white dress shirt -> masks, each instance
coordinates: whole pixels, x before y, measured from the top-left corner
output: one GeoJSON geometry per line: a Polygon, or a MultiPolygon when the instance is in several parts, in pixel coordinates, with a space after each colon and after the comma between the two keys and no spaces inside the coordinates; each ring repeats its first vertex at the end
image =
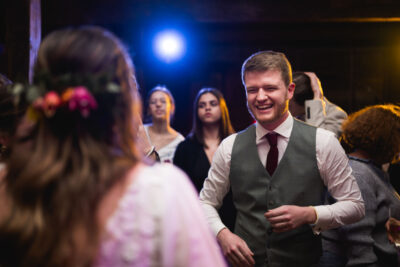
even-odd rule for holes
{"type": "MultiPolygon", "coordinates": [[[[348,164],[348,159],[338,140],[332,132],[317,127],[316,138],[316,155],[319,172],[321,177],[329,192],[337,200],[336,204],[315,206],[317,216],[317,220],[313,228],[315,233],[342,225],[352,223],[357,221],[363,217],[365,212],[363,200],[357,183],[348,164]]],[[[223,140],[214,155],[212,164],[200,195],[200,200],[205,211],[206,216],[213,231],[216,235],[225,227],[220,218],[216,209],[220,207],[224,197],[229,190],[230,184],[229,178],[232,148],[237,134],[233,134],[223,140]]],[[[278,134],[278,165],[287,147],[293,126],[293,118],[290,114],[287,119],[273,131],[278,134]]],[[[265,135],[269,132],[258,123],[256,123],[256,143],[260,160],[265,167],[267,155],[270,147],[265,135]]]]}

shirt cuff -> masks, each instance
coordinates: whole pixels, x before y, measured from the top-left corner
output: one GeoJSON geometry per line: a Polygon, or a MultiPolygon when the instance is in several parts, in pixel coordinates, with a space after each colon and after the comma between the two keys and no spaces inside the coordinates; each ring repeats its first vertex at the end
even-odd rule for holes
{"type": "Polygon", "coordinates": [[[330,221],[331,215],[329,209],[323,206],[315,206],[317,207],[312,207],[314,208],[317,215],[317,219],[315,223],[315,224],[312,225],[312,229],[314,233],[315,234],[319,234],[323,231],[329,228],[330,227],[326,227],[330,224],[330,221]]]}
{"type": "Polygon", "coordinates": [[[217,236],[220,231],[225,228],[227,228],[220,220],[219,222],[215,222],[211,224],[211,228],[215,236],[217,236]]]}

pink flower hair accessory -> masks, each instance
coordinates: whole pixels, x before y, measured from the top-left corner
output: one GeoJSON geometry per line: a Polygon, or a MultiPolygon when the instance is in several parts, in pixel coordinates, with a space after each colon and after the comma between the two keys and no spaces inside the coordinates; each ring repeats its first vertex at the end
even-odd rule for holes
{"type": "Polygon", "coordinates": [[[43,111],[47,118],[48,117],[52,117],[55,113],[57,109],[62,103],[61,99],[58,94],[54,91],[50,91],[46,93],[44,97],[40,97],[33,102],[33,107],[36,109],[43,111]]]}
{"type": "Polygon", "coordinates": [[[63,100],[68,103],[68,107],[70,111],[79,110],[79,111],[84,118],[87,118],[90,114],[91,110],[93,110],[97,109],[98,105],[95,99],[87,89],[87,88],[83,86],[79,86],[74,88],[73,89],[73,90],[68,89],[64,92],[63,96],[63,100]]]}

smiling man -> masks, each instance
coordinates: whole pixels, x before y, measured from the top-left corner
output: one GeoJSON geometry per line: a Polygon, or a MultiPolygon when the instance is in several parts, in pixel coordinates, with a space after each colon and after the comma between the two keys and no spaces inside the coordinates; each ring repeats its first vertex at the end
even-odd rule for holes
{"type": "Polygon", "coordinates": [[[356,222],[364,216],[364,205],[358,186],[351,172],[346,155],[332,132],[311,126],[294,119],[288,111],[288,105],[296,87],[292,81],[292,73],[290,64],[284,54],[271,51],[263,51],[252,55],[242,65],[242,79],[246,92],[248,109],[257,122],[238,134],[231,135],[223,141],[215,153],[210,171],[200,194],[200,198],[211,226],[229,262],[234,266],[317,266],[321,253],[321,241],[318,232],[345,224],[356,222]],[[234,234],[224,226],[219,217],[217,211],[230,187],[232,188],[234,202],[237,209],[237,216],[234,234]],[[338,201],[332,205],[323,205],[326,189],[338,201]]]}

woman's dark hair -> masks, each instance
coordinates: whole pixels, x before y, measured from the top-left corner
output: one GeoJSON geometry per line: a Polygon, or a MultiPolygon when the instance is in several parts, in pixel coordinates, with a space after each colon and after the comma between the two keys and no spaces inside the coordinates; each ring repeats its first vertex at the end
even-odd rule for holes
{"type": "Polygon", "coordinates": [[[400,151],[400,107],[392,104],[388,104],[386,105],[376,105],[367,107],[352,114],[343,122],[342,129],[342,133],[340,141],[347,153],[350,153],[359,150],[366,152],[372,161],[379,165],[386,163],[391,162],[400,151]]]}
{"type": "Polygon", "coordinates": [[[235,132],[231,124],[229,113],[226,103],[222,93],[218,89],[212,88],[202,88],[198,93],[195,99],[193,107],[193,124],[192,129],[188,137],[195,138],[199,141],[198,142],[204,146],[206,146],[204,141],[203,130],[203,123],[200,119],[198,115],[198,109],[200,97],[205,94],[209,93],[213,95],[217,98],[221,112],[221,119],[219,122],[219,135],[221,142],[225,138],[231,134],[235,132]]]}
{"type": "Polygon", "coordinates": [[[87,118],[66,108],[58,108],[53,116],[39,116],[30,143],[30,149],[26,150],[26,144],[18,142],[13,144],[5,182],[7,197],[10,204],[7,216],[0,226],[0,249],[3,255],[0,260],[0,266],[89,266],[97,253],[100,231],[98,220],[99,203],[112,186],[123,177],[140,159],[135,143],[135,118],[141,107],[137,91],[133,65],[125,49],[117,37],[108,31],[99,27],[87,26],[54,31],[44,39],[39,49],[34,78],[34,85],[45,87],[45,92],[54,91],[61,95],[74,86],[85,86],[95,99],[97,106],[87,118]],[[118,90],[110,92],[102,88],[94,88],[82,78],[91,76],[93,79],[104,74],[113,83],[119,86],[118,90]],[[66,77],[71,77],[71,83],[66,82],[66,77]],[[83,82],[76,84],[77,79],[83,82]]]}
{"type": "Polygon", "coordinates": [[[1,74],[0,75],[0,132],[7,134],[13,134],[15,130],[16,124],[16,105],[15,100],[12,93],[10,89],[12,82],[8,78],[1,74]]]}
{"type": "Polygon", "coordinates": [[[313,99],[314,95],[313,91],[312,90],[310,77],[303,72],[294,72],[293,75],[293,83],[295,83],[295,89],[293,97],[293,100],[299,105],[303,106],[305,105],[305,101],[308,100],[313,99]]]}
{"type": "MultiPolygon", "coordinates": [[[[8,78],[2,74],[0,74],[0,134],[3,140],[8,140],[8,142],[11,142],[11,138],[15,135],[15,131],[18,123],[22,117],[26,110],[26,103],[16,97],[11,91],[12,82],[8,78]]],[[[0,145],[0,160],[2,161],[8,158],[10,150],[9,149],[8,144],[2,143],[0,145]]]]}

